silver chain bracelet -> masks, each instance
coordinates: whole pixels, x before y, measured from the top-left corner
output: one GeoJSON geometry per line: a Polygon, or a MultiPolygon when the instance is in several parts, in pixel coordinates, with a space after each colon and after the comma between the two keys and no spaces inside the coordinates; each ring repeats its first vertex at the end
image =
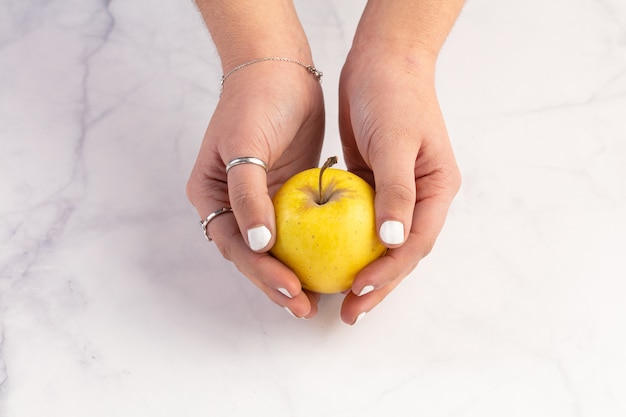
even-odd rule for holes
{"type": "Polygon", "coordinates": [[[223,89],[224,85],[226,79],[234,73],[250,65],[261,62],[268,61],[277,61],[288,62],[296,64],[304,68],[312,74],[316,78],[318,82],[322,82],[321,81],[323,74],[322,72],[318,70],[312,65],[308,65],[294,59],[287,58],[281,57],[265,57],[261,58],[258,58],[238,65],[225,74],[221,78],[221,90],[223,89]]]}

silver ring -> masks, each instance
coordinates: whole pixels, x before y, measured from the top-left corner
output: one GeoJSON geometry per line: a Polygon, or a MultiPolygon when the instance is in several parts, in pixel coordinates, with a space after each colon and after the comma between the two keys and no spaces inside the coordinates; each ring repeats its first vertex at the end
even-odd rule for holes
{"type": "Polygon", "coordinates": [[[226,166],[226,173],[235,166],[242,164],[253,164],[262,167],[268,173],[268,166],[265,162],[258,158],[254,157],[238,157],[240,158],[235,158],[230,161],[226,166]]]}
{"type": "Polygon", "coordinates": [[[225,213],[232,212],[232,208],[226,207],[220,209],[213,212],[207,216],[205,220],[201,220],[200,222],[205,237],[209,242],[213,240],[212,239],[209,235],[207,229],[209,223],[218,216],[225,213]]]}

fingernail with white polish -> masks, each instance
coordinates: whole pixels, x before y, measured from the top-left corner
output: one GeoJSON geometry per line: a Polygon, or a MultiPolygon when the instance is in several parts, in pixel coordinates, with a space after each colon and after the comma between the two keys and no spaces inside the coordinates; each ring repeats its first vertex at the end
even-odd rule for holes
{"type": "Polygon", "coordinates": [[[372,285],[368,285],[364,287],[363,287],[359,294],[358,295],[359,297],[367,294],[374,290],[376,288],[372,285]]]}
{"type": "Polygon", "coordinates": [[[294,318],[298,319],[300,318],[296,316],[289,308],[285,306],[284,309],[294,318]]]}
{"type": "Polygon", "coordinates": [[[249,246],[253,251],[257,251],[263,249],[267,246],[270,241],[272,237],[271,233],[267,227],[263,226],[260,226],[249,229],[247,233],[249,246]]]}
{"type": "Polygon", "coordinates": [[[291,299],[293,297],[286,288],[281,288],[283,287],[276,289],[285,296],[291,299]]]}
{"type": "Polygon", "coordinates": [[[353,326],[355,325],[365,317],[367,313],[365,312],[361,312],[357,317],[353,324],[353,326]]]}
{"type": "Polygon", "coordinates": [[[402,223],[398,221],[385,221],[380,228],[380,237],[382,241],[386,244],[391,245],[395,245],[403,243],[404,239],[404,227],[402,223]]]}

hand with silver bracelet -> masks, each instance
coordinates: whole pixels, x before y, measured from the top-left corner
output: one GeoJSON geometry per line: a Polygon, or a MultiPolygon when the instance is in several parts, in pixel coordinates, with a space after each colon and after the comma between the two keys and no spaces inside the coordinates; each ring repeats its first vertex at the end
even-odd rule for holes
{"type": "MultiPolygon", "coordinates": [[[[296,173],[318,164],[324,131],[324,109],[322,93],[318,81],[322,75],[313,64],[307,41],[290,0],[196,0],[219,52],[223,68],[221,97],[210,123],[188,184],[188,195],[201,216],[204,235],[216,243],[224,257],[228,259],[272,300],[296,317],[312,318],[316,313],[319,295],[303,291],[295,273],[267,253],[275,241],[274,209],[270,197],[284,181],[296,173]]],[[[377,193],[375,205],[379,238],[389,249],[386,255],[371,264],[358,274],[342,306],[341,317],[345,323],[354,324],[386,297],[431,249],[444,223],[447,211],[460,184],[460,178],[436,96],[434,84],[434,68],[437,55],[461,8],[464,0],[368,0],[341,77],[339,94],[340,116],[339,124],[346,163],[349,169],[369,181],[377,193]]]]}
{"type": "Polygon", "coordinates": [[[292,7],[284,7],[283,0],[272,0],[267,2],[207,0],[198,3],[222,60],[223,72],[221,96],[207,129],[187,186],[188,197],[200,215],[205,236],[216,244],[224,257],[229,260],[274,302],[296,317],[311,317],[316,314],[318,295],[304,292],[297,277],[290,269],[267,253],[275,241],[275,219],[271,196],[283,182],[298,172],[318,165],[325,125],[323,97],[320,82],[321,75],[313,65],[306,38],[292,7]]]}

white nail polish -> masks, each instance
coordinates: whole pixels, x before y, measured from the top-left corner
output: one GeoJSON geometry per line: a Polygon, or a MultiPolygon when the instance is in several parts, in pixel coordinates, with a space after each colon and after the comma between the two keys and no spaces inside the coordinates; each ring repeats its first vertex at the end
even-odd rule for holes
{"type": "Polygon", "coordinates": [[[286,288],[281,287],[277,289],[277,290],[285,296],[291,299],[293,297],[286,288]]]}
{"type": "Polygon", "coordinates": [[[289,308],[285,306],[284,309],[294,318],[298,319],[300,318],[296,316],[289,308]]]}
{"type": "Polygon", "coordinates": [[[380,228],[380,237],[382,241],[386,244],[391,245],[395,245],[400,244],[404,242],[404,227],[402,223],[398,221],[390,221],[392,220],[383,222],[380,228]]]}
{"type": "Polygon", "coordinates": [[[367,313],[365,312],[361,312],[357,317],[353,324],[353,326],[355,325],[365,317],[367,313]]]}
{"type": "Polygon", "coordinates": [[[372,285],[368,285],[364,287],[363,287],[359,294],[358,295],[359,297],[367,294],[374,290],[376,288],[372,285]]]}
{"type": "Polygon", "coordinates": [[[249,246],[253,251],[258,251],[263,249],[267,246],[270,241],[272,237],[271,233],[267,227],[263,226],[260,226],[249,229],[247,233],[249,246]]]}

